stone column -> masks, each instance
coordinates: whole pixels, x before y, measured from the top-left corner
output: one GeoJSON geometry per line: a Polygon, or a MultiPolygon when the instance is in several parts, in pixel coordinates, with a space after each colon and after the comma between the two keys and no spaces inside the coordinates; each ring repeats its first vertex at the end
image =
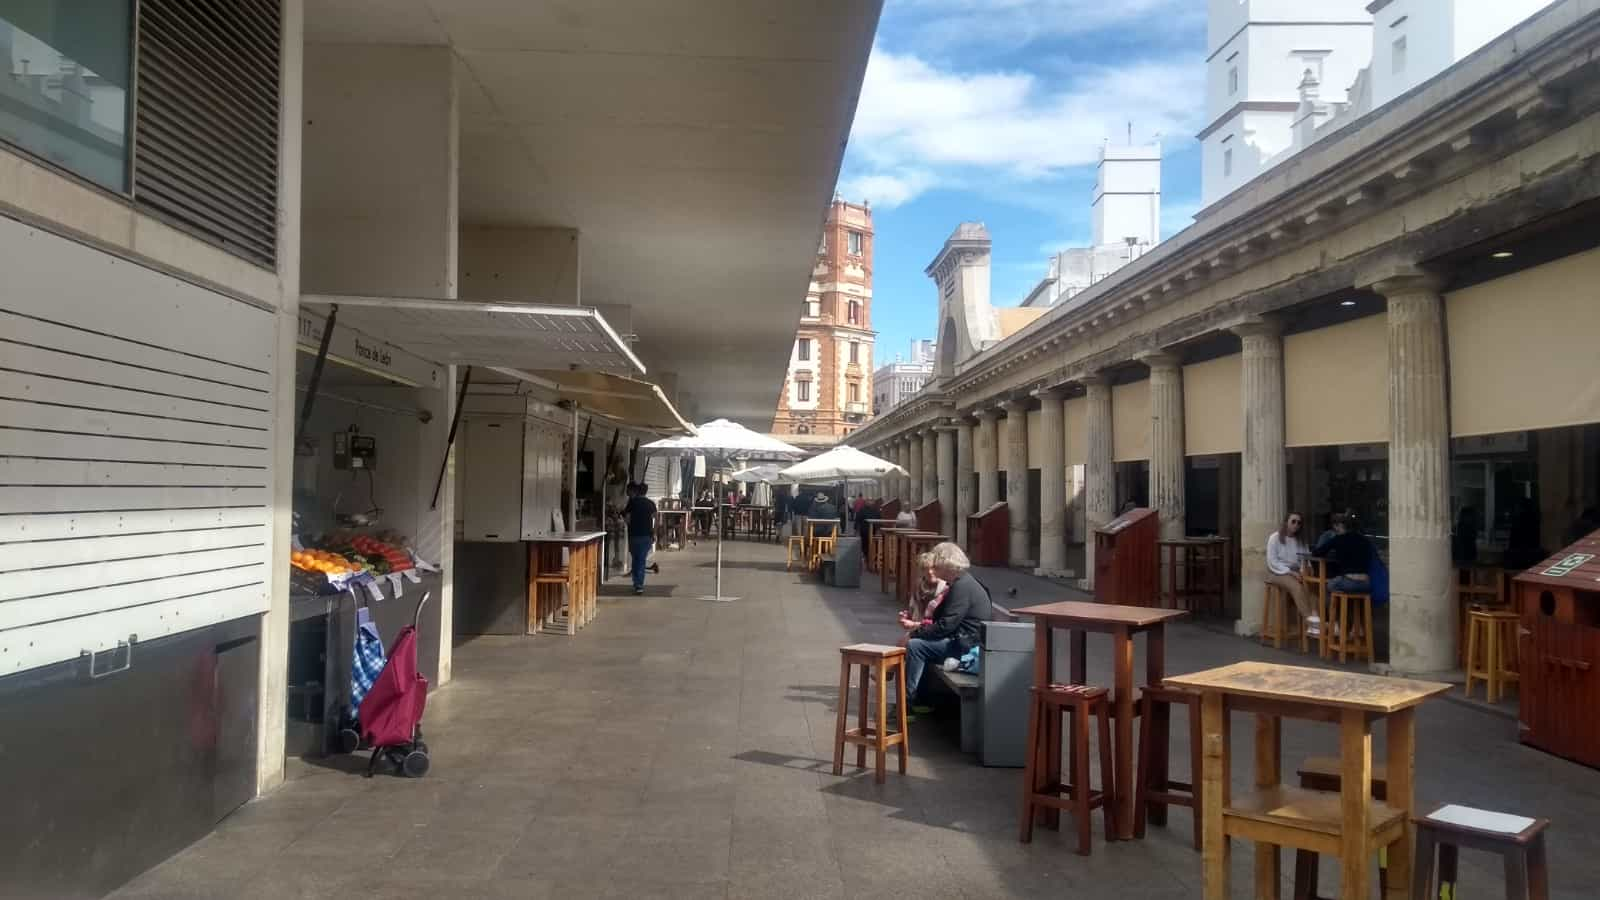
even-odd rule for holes
{"type": "Polygon", "coordinates": [[[1062,386],[1035,392],[1041,403],[1039,426],[1041,430],[1041,534],[1037,574],[1043,576],[1063,576],[1066,572],[1066,518],[1067,512],[1064,403],[1067,392],[1062,386]]]}
{"type": "Polygon", "coordinates": [[[956,433],[958,428],[954,425],[940,425],[935,428],[937,497],[941,506],[941,534],[953,539],[957,536],[956,433]]]}
{"type": "Polygon", "coordinates": [[[1173,354],[1155,353],[1138,357],[1150,370],[1150,411],[1151,415],[1149,489],[1150,501],[1158,513],[1160,534],[1163,539],[1177,539],[1185,536],[1185,456],[1183,411],[1182,376],[1180,360],[1173,354]]]}
{"type": "Polygon", "coordinates": [[[1086,571],[1084,581],[1086,588],[1093,589],[1095,566],[1094,552],[1095,532],[1115,517],[1115,468],[1113,460],[1111,382],[1103,373],[1082,378],[1087,390],[1087,406],[1085,420],[1087,455],[1085,466],[1085,527],[1086,571]]]}
{"type": "Polygon", "coordinates": [[[968,517],[975,513],[977,506],[977,494],[971,475],[975,471],[974,456],[974,425],[968,417],[963,416],[957,419],[955,472],[956,484],[956,505],[955,536],[957,543],[966,549],[968,541],[968,517]]]}
{"type": "MultiPolygon", "coordinates": [[[[1264,580],[1266,576],[1266,542],[1288,511],[1283,346],[1279,324],[1272,320],[1252,320],[1232,328],[1242,339],[1241,388],[1244,429],[1240,476],[1241,612],[1234,630],[1243,636],[1258,633],[1264,601],[1264,580]]],[[[1315,539],[1309,511],[1302,511],[1303,529],[1315,539]]]]}
{"type": "Polygon", "coordinates": [[[975,432],[974,447],[975,464],[978,478],[977,507],[979,511],[987,510],[1000,500],[998,485],[999,451],[999,424],[1000,414],[998,410],[985,408],[976,413],[978,420],[975,432]]]}
{"type": "Polygon", "coordinates": [[[907,502],[913,510],[923,503],[922,484],[922,471],[923,467],[922,450],[922,442],[917,432],[913,432],[906,438],[908,449],[907,454],[909,459],[908,474],[908,493],[907,502]]]}
{"type": "MultiPolygon", "coordinates": [[[[888,445],[887,459],[902,468],[906,467],[903,444],[897,439],[893,439],[888,445]]],[[[904,479],[902,475],[896,474],[889,478],[886,493],[890,498],[903,500],[905,494],[904,479]]]]}
{"type": "Polygon", "coordinates": [[[1010,565],[1028,568],[1033,567],[1035,561],[1030,558],[1029,526],[1028,459],[1027,404],[1020,400],[1009,400],[1002,405],[1006,413],[1004,434],[1003,459],[1007,474],[1006,493],[1010,525],[1008,561],[1010,565]]]}
{"type": "Polygon", "coordinates": [[[1456,668],[1454,638],[1456,620],[1452,602],[1448,478],[1449,425],[1441,280],[1427,273],[1409,272],[1377,282],[1372,288],[1387,298],[1389,381],[1389,441],[1390,668],[1403,673],[1441,673],[1456,668]]]}
{"type": "Polygon", "coordinates": [[[929,426],[920,433],[921,447],[921,466],[920,471],[922,504],[926,504],[938,499],[938,454],[936,433],[933,427],[929,426]]]}

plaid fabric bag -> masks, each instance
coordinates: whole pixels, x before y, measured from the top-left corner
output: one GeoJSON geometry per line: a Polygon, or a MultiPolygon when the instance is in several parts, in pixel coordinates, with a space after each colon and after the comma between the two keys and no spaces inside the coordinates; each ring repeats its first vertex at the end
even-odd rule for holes
{"type": "Polygon", "coordinates": [[[384,667],[386,660],[385,650],[378,630],[367,608],[362,607],[357,609],[357,627],[354,642],[352,665],[351,708],[359,719],[360,704],[377,680],[384,667]]]}

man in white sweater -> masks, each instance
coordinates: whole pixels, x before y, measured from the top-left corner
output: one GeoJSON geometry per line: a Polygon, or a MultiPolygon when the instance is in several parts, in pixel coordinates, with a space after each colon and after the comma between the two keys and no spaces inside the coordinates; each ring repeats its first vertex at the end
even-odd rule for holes
{"type": "Polygon", "coordinates": [[[1269,536],[1266,549],[1268,573],[1265,581],[1280,588],[1289,594],[1305,624],[1307,637],[1317,637],[1320,633],[1320,619],[1313,607],[1302,579],[1301,566],[1309,552],[1300,537],[1302,526],[1302,515],[1291,512],[1286,517],[1280,529],[1269,536]]]}

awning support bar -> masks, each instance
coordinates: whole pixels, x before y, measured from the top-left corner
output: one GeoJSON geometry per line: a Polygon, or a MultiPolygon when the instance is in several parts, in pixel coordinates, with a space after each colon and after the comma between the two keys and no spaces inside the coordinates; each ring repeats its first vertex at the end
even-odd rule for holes
{"type": "Polygon", "coordinates": [[[462,415],[465,397],[471,381],[472,365],[467,365],[463,371],[445,447],[443,453],[429,510],[436,509],[439,496],[448,465],[449,457],[462,415]]]}
{"type": "Polygon", "coordinates": [[[307,388],[307,395],[303,404],[300,417],[294,435],[297,446],[309,423],[326,361],[339,309],[338,304],[332,304],[324,323],[324,327],[307,388]]]}

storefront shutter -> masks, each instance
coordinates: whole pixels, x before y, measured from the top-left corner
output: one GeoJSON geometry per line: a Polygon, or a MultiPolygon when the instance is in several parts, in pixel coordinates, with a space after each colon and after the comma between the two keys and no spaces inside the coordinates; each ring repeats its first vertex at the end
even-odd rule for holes
{"type": "Polygon", "coordinates": [[[1190,456],[1242,452],[1243,436],[1241,377],[1241,355],[1236,354],[1186,366],[1183,370],[1185,453],[1190,456]]]}
{"type": "Polygon", "coordinates": [[[1386,317],[1378,314],[1324,328],[1289,335],[1284,338],[1286,445],[1292,447],[1388,442],[1388,358],[1386,317]]]}
{"type": "Polygon", "coordinates": [[[1472,436],[1600,422],[1600,250],[1592,250],[1452,293],[1445,299],[1450,367],[1451,428],[1453,436],[1472,436]]]}
{"type": "Polygon", "coordinates": [[[0,676],[114,647],[134,634],[141,642],[267,610],[268,600],[274,433],[275,314],[0,217],[0,270],[6,273],[7,289],[0,298],[0,664],[0,676]]]}
{"type": "Polygon", "coordinates": [[[1149,405],[1149,381],[1147,379],[1125,384],[1115,385],[1112,389],[1113,439],[1113,459],[1117,462],[1135,461],[1148,459],[1151,424],[1149,405]]]}

